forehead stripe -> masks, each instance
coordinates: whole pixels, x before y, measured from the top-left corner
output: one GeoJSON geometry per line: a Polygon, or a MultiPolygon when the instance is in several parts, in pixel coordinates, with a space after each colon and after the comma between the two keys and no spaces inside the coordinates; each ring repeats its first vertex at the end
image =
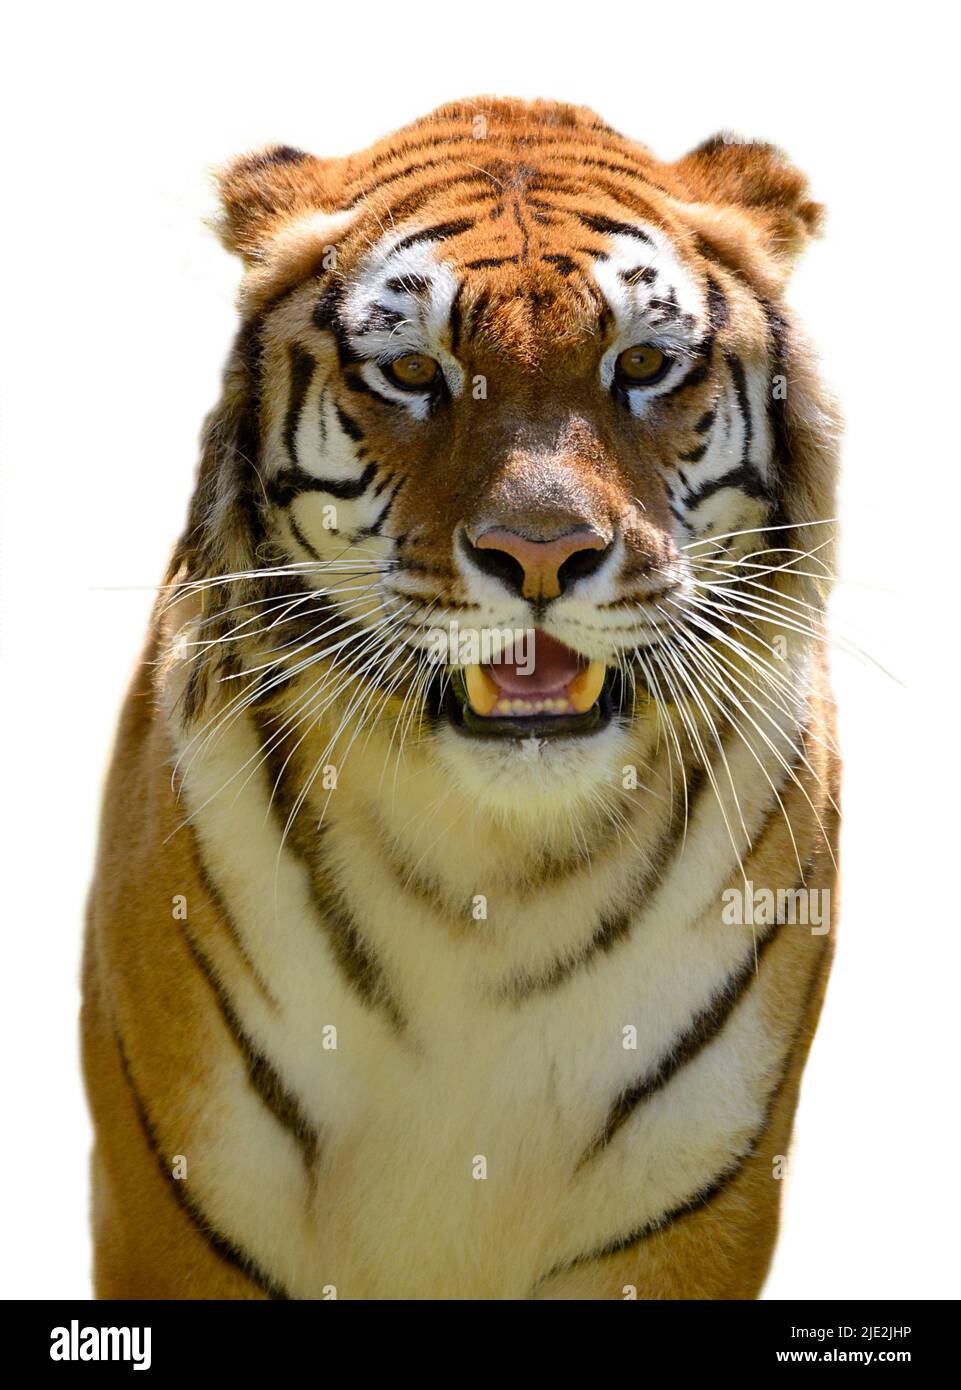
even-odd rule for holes
{"type": "Polygon", "coordinates": [[[516,255],[511,256],[479,258],[465,263],[465,269],[497,268],[510,264],[515,265],[519,264],[520,257],[516,255]]]}
{"type": "Polygon", "coordinates": [[[460,234],[472,228],[475,224],[472,219],[457,219],[435,225],[412,233],[402,239],[393,249],[391,254],[395,254],[417,244],[428,241],[443,240],[460,234]]]}
{"type": "Polygon", "coordinates": [[[605,216],[579,212],[575,212],[575,216],[585,225],[597,233],[610,236],[617,235],[629,236],[652,246],[654,242],[650,236],[637,226],[619,221],[605,216]]]}
{"type": "Polygon", "coordinates": [[[420,274],[412,273],[407,275],[393,277],[387,280],[385,287],[390,293],[406,293],[419,294],[430,288],[430,282],[428,278],[420,274]]]}

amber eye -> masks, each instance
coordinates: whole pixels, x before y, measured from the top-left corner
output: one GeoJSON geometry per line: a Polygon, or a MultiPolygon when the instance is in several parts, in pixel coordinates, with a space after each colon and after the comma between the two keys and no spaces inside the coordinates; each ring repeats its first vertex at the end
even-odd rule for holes
{"type": "Polygon", "coordinates": [[[402,356],[382,366],[385,375],[396,385],[409,390],[425,390],[437,382],[440,371],[438,363],[425,355],[413,353],[402,356]]]}
{"type": "Polygon", "coordinates": [[[651,344],[643,344],[632,347],[621,353],[617,360],[617,372],[623,384],[651,384],[665,375],[671,364],[671,359],[658,348],[651,344]]]}

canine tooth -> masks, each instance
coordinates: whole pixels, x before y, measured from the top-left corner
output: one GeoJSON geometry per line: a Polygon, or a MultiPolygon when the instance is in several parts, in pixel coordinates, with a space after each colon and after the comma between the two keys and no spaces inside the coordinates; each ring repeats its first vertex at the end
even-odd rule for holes
{"type": "Polygon", "coordinates": [[[568,700],[576,713],[583,713],[588,711],[598,699],[605,679],[606,667],[603,662],[593,661],[585,669],[577,675],[568,687],[568,700]]]}
{"type": "Polygon", "coordinates": [[[498,688],[490,677],[485,673],[480,665],[474,664],[465,667],[465,680],[469,701],[475,712],[483,716],[489,715],[498,701],[498,688]]]}

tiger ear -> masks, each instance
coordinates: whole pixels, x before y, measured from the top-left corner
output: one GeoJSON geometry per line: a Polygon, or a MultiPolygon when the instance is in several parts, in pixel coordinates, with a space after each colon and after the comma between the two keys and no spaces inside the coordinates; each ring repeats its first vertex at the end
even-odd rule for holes
{"type": "Polygon", "coordinates": [[[335,201],[335,173],[340,160],[322,160],[297,148],[280,145],[235,158],[216,174],[221,207],[216,229],[225,247],[242,258],[248,266],[263,261],[270,244],[285,227],[312,214],[323,214],[335,201]]]}
{"type": "Polygon", "coordinates": [[[731,135],[719,134],[706,141],[674,164],[673,168],[694,202],[716,208],[715,225],[723,229],[722,208],[735,209],[750,219],[764,250],[774,261],[787,268],[821,227],[824,211],[822,206],[808,198],[807,178],[788,162],[782,152],[770,144],[740,140],[731,135]]]}

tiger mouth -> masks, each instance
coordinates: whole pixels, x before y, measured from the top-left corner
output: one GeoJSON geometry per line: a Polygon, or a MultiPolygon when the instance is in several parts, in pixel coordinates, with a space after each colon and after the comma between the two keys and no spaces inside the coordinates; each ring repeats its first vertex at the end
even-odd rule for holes
{"type": "Polygon", "coordinates": [[[457,730],[470,736],[510,738],[555,738],[594,733],[606,726],[612,715],[611,685],[614,672],[602,662],[588,660],[540,630],[535,635],[533,664],[526,670],[513,661],[469,665],[452,669],[446,704],[447,717],[457,730]]]}

